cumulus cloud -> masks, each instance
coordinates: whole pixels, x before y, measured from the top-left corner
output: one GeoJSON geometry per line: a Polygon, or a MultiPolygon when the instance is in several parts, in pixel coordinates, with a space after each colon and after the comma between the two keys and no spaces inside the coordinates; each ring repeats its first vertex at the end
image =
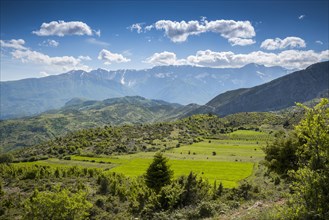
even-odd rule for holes
{"type": "Polygon", "coordinates": [[[130,29],[132,31],[136,30],[138,34],[139,33],[142,33],[143,31],[143,26],[142,28],[143,24],[144,23],[135,23],[137,24],[133,24],[127,28],[130,29]]]}
{"type": "Polygon", "coordinates": [[[51,47],[55,47],[59,46],[59,42],[56,42],[58,41],[47,39],[49,40],[46,40],[39,44],[41,46],[51,47]]]}
{"type": "Polygon", "coordinates": [[[154,27],[154,25],[149,25],[144,28],[145,31],[149,31],[153,29],[154,27]]]}
{"type": "Polygon", "coordinates": [[[28,49],[24,46],[25,42],[23,39],[13,39],[11,40],[6,40],[8,41],[2,40],[0,40],[0,44],[1,48],[8,48],[20,50],[23,50],[28,49]]]}
{"type": "MultiPolygon", "coordinates": [[[[160,20],[151,25],[145,27],[144,31],[148,31],[152,29],[163,30],[165,34],[171,41],[176,43],[181,42],[185,42],[189,36],[196,35],[207,32],[212,32],[220,34],[224,38],[229,40],[232,45],[238,45],[242,46],[249,45],[255,43],[252,39],[256,34],[254,28],[250,22],[248,21],[221,20],[207,21],[205,17],[202,17],[201,21],[194,20],[188,21],[182,21],[160,20]]],[[[131,30],[136,29],[138,33],[142,33],[143,27],[139,24],[135,24],[131,26],[131,30]]]]}
{"type": "Polygon", "coordinates": [[[319,40],[318,40],[314,42],[321,45],[323,45],[323,42],[319,40]]]}
{"type": "Polygon", "coordinates": [[[80,60],[91,61],[92,59],[88,56],[79,56],[78,59],[80,60]]]}
{"type": "Polygon", "coordinates": [[[205,26],[208,31],[211,31],[216,33],[220,33],[222,37],[229,39],[232,38],[251,38],[255,36],[255,31],[253,26],[252,25],[249,21],[244,21],[224,20],[217,20],[213,21],[205,21],[205,26]]]}
{"type": "Polygon", "coordinates": [[[306,51],[294,50],[287,50],[277,54],[275,53],[269,53],[261,51],[257,51],[245,54],[236,54],[230,51],[224,52],[219,52],[208,50],[202,51],[197,51],[195,55],[191,55],[184,59],[177,59],[176,54],[172,52],[165,51],[161,53],[156,53],[149,57],[143,62],[149,63],[155,65],[192,65],[205,67],[222,68],[239,68],[251,63],[255,63],[260,65],[271,66],[280,66],[289,69],[300,69],[305,68],[310,65],[314,63],[323,61],[329,59],[329,50],[323,51],[318,53],[311,50],[306,51]]]}
{"type": "Polygon", "coordinates": [[[94,34],[100,36],[100,29],[99,31],[95,31],[90,28],[87,24],[80,21],[72,21],[68,22],[62,21],[52,21],[49,23],[43,23],[40,28],[39,30],[31,32],[39,36],[58,36],[62,37],[68,35],[86,35],[90,36],[94,34]]]}
{"type": "Polygon", "coordinates": [[[293,48],[302,48],[306,47],[306,44],[304,40],[298,37],[287,37],[284,39],[277,38],[273,39],[268,39],[264,40],[261,44],[261,48],[268,50],[273,50],[284,49],[288,47],[293,48]]]}
{"type": "Polygon", "coordinates": [[[160,20],[155,23],[155,28],[158,30],[164,30],[166,35],[171,41],[176,42],[182,42],[186,41],[189,36],[192,35],[197,35],[206,31],[205,27],[198,22],[200,21],[187,21],[189,22],[182,21],[180,22],[168,20],[160,20]]]}
{"type": "Polygon", "coordinates": [[[103,60],[105,65],[109,65],[113,63],[113,62],[117,63],[121,63],[128,62],[131,60],[127,58],[120,54],[110,52],[110,51],[103,49],[102,49],[99,54],[98,57],[99,60],[103,60]]]}
{"type": "Polygon", "coordinates": [[[229,41],[232,46],[237,46],[235,45],[244,46],[254,44],[255,42],[257,42],[252,39],[235,38],[234,38],[230,38],[229,41]]]}
{"type": "MultiPolygon", "coordinates": [[[[91,71],[91,68],[83,63],[83,61],[88,61],[92,59],[88,56],[79,56],[78,58],[71,56],[54,56],[52,57],[40,52],[31,50],[30,48],[25,47],[25,41],[22,39],[14,39],[5,41],[0,39],[1,47],[12,49],[9,51],[13,58],[19,60],[24,63],[33,63],[44,69],[47,69],[46,73],[43,69],[40,73],[42,76],[50,75],[47,72],[57,73],[60,71],[79,70],[91,71]]],[[[42,43],[49,46],[52,45],[58,45],[58,42],[50,40],[47,40],[42,43]]]]}
{"type": "Polygon", "coordinates": [[[187,57],[187,61],[191,64],[200,66],[204,66],[222,68],[238,68],[251,63],[255,63],[260,65],[271,66],[280,66],[289,69],[301,69],[306,67],[314,63],[322,61],[329,59],[329,50],[323,51],[318,53],[311,50],[306,51],[294,50],[287,50],[277,54],[273,53],[268,53],[260,51],[257,51],[246,54],[236,54],[232,52],[216,52],[209,50],[204,51],[198,51],[195,55],[187,57]]]}
{"type": "Polygon", "coordinates": [[[153,65],[179,65],[180,63],[181,62],[177,60],[176,54],[172,52],[165,51],[160,53],[155,53],[151,56],[147,58],[144,62],[147,63],[149,63],[153,65]]]}
{"type": "Polygon", "coordinates": [[[11,52],[13,58],[21,60],[24,63],[29,63],[29,62],[48,66],[53,68],[57,70],[66,71],[71,70],[75,70],[79,69],[88,71],[91,70],[87,65],[82,64],[82,59],[73,57],[74,56],[59,56],[51,57],[47,55],[40,52],[29,50],[15,50],[11,52]]]}

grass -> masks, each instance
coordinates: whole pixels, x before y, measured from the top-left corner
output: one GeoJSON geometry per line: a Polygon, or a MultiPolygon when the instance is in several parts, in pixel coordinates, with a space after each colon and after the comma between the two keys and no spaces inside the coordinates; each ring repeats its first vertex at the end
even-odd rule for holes
{"type": "MultiPolygon", "coordinates": [[[[171,167],[174,171],[174,177],[176,178],[183,175],[188,175],[192,171],[196,173],[200,176],[208,180],[211,185],[215,181],[223,183],[224,187],[229,188],[235,187],[239,181],[248,177],[252,172],[254,163],[243,162],[232,162],[212,161],[182,160],[170,160],[169,163],[171,167]]],[[[114,168],[107,172],[113,172],[122,173],[128,176],[132,177],[136,177],[144,174],[151,163],[153,159],[141,158],[137,158],[114,168]]]]}
{"type": "MultiPolygon", "coordinates": [[[[208,180],[211,185],[214,181],[223,183],[224,187],[229,188],[236,187],[240,181],[251,175],[253,171],[253,166],[259,162],[265,156],[261,149],[269,138],[268,134],[260,132],[243,130],[233,132],[227,135],[227,139],[223,140],[205,140],[201,142],[190,145],[185,145],[178,148],[173,148],[164,152],[165,156],[169,158],[169,163],[174,172],[175,179],[182,175],[187,175],[192,171],[208,180]]],[[[114,172],[121,173],[131,177],[136,177],[144,174],[153,160],[154,152],[140,152],[140,153],[124,155],[96,157],[78,156],[71,156],[71,160],[50,159],[41,161],[31,162],[28,164],[35,164],[55,166],[74,166],[91,167],[107,169],[107,172],[114,172]]]]}
{"type": "Polygon", "coordinates": [[[262,141],[268,141],[272,140],[272,136],[264,132],[259,132],[252,130],[237,130],[233,132],[226,135],[232,139],[237,140],[244,140],[249,141],[247,140],[262,141]]]}
{"type": "Polygon", "coordinates": [[[109,164],[97,163],[80,161],[66,160],[62,160],[55,158],[49,158],[51,159],[37,161],[31,162],[27,162],[13,163],[14,166],[38,165],[54,167],[54,168],[59,167],[69,167],[76,166],[90,168],[95,168],[110,169],[116,166],[115,164],[109,164]]]}
{"type": "Polygon", "coordinates": [[[260,147],[264,144],[248,141],[224,140],[207,140],[202,142],[196,143],[192,145],[188,145],[177,148],[171,150],[166,154],[169,158],[182,159],[207,160],[212,161],[216,161],[237,162],[235,161],[244,162],[257,162],[263,158],[264,154],[260,147]]]}

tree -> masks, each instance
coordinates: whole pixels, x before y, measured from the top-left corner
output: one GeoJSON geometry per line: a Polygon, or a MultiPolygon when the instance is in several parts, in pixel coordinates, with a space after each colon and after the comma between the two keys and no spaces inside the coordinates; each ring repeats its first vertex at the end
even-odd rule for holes
{"type": "Polygon", "coordinates": [[[3,185],[1,178],[0,181],[0,199],[4,194],[3,187],[2,183],[3,185]]]}
{"type": "Polygon", "coordinates": [[[98,180],[99,184],[100,184],[100,188],[99,190],[101,194],[105,194],[109,193],[110,189],[109,188],[109,182],[108,178],[104,176],[100,176],[98,180]]]}
{"type": "Polygon", "coordinates": [[[291,172],[291,176],[295,179],[292,186],[294,193],[291,197],[291,208],[288,214],[292,214],[293,218],[316,219],[329,219],[329,189],[328,185],[329,179],[329,116],[328,99],[322,99],[320,103],[313,108],[306,107],[300,104],[298,105],[304,108],[306,112],[304,118],[295,129],[300,142],[300,146],[297,151],[297,155],[299,164],[299,169],[295,172],[291,172]]]}
{"type": "Polygon", "coordinates": [[[269,168],[279,173],[285,172],[292,178],[292,193],[288,203],[288,207],[284,213],[284,218],[291,219],[329,219],[329,189],[328,185],[329,179],[329,116],[328,99],[322,99],[320,103],[313,108],[311,108],[298,104],[301,107],[305,109],[305,116],[295,128],[294,135],[290,134],[285,141],[276,141],[273,143],[277,146],[265,150],[266,158],[269,162],[269,168]]]}
{"type": "Polygon", "coordinates": [[[145,177],[145,181],[147,186],[152,189],[153,189],[157,192],[159,192],[162,187],[169,184],[170,183],[173,176],[173,172],[170,168],[168,164],[168,159],[161,154],[163,153],[156,153],[152,162],[147,170],[145,177]]]}
{"type": "Polygon", "coordinates": [[[65,220],[85,219],[88,215],[88,210],[92,207],[91,203],[87,201],[86,197],[86,193],[79,191],[76,193],[72,193],[66,189],[62,190],[57,190],[56,192],[52,192],[48,191],[40,192],[36,190],[30,198],[26,200],[25,205],[25,219],[47,219],[58,220],[67,219],[65,220]]]}
{"type": "Polygon", "coordinates": [[[266,155],[265,158],[266,164],[270,171],[273,171],[281,175],[281,177],[288,177],[287,172],[290,170],[297,170],[298,166],[298,158],[296,152],[300,144],[297,136],[296,132],[292,132],[286,137],[284,133],[278,133],[275,140],[269,144],[263,149],[266,155]]]}
{"type": "Polygon", "coordinates": [[[207,200],[209,196],[210,185],[206,182],[201,179],[203,178],[197,178],[197,174],[192,173],[191,171],[187,177],[185,176],[181,177],[178,181],[182,186],[184,190],[184,191],[181,196],[181,200],[180,202],[182,206],[186,206],[193,205],[197,204],[203,200],[207,200]]]}

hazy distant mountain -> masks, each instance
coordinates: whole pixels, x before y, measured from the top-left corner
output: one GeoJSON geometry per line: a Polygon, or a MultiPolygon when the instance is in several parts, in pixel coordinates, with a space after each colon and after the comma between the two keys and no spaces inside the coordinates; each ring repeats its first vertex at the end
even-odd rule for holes
{"type": "Polygon", "coordinates": [[[173,120],[186,113],[198,107],[197,105],[192,105],[184,106],[177,104],[170,103],[159,100],[151,100],[136,96],[132,97],[127,97],[108,99],[101,101],[94,101],[75,98],[66,103],[64,107],[58,110],[52,110],[37,116],[20,119],[16,119],[0,121],[0,152],[34,145],[46,140],[63,135],[69,132],[81,129],[114,125],[144,123],[148,123],[160,121],[166,121],[173,120]]]}
{"type": "Polygon", "coordinates": [[[243,87],[249,87],[261,84],[286,74],[288,71],[280,67],[268,67],[254,64],[250,64],[241,68],[233,68],[221,69],[186,66],[161,66],[143,70],[128,70],[108,71],[101,69],[94,70],[90,72],[80,71],[73,71],[59,75],[40,78],[27,79],[15,81],[1,82],[1,119],[32,115],[51,109],[62,107],[66,102],[75,97],[96,100],[101,100],[116,97],[121,97],[129,95],[137,95],[152,99],[159,99],[170,102],[184,104],[193,103],[204,104],[218,94],[226,91],[243,87]]]}
{"type": "Polygon", "coordinates": [[[205,113],[212,112],[221,115],[226,115],[241,112],[270,111],[283,109],[295,105],[295,102],[305,102],[321,96],[328,97],[329,87],[329,61],[325,62],[314,64],[305,69],[306,70],[297,71],[259,86],[234,90],[223,93],[217,96],[205,105],[194,111],[190,112],[190,114],[197,113],[205,113]]]}

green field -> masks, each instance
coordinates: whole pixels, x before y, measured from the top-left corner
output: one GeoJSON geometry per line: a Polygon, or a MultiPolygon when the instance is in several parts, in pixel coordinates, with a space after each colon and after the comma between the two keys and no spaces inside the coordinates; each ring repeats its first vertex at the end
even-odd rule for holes
{"type": "MultiPolygon", "coordinates": [[[[223,183],[224,187],[231,188],[237,186],[238,182],[246,178],[252,174],[254,165],[264,157],[264,153],[261,149],[269,138],[268,134],[254,131],[236,131],[229,134],[225,140],[205,140],[201,142],[170,149],[163,153],[169,158],[169,163],[174,171],[174,176],[178,177],[182,175],[187,175],[192,171],[206,179],[212,184],[215,180],[223,183]]],[[[34,164],[56,166],[76,166],[100,168],[109,170],[105,172],[114,172],[121,173],[131,177],[136,177],[144,174],[152,161],[155,152],[140,152],[140,153],[124,155],[96,157],[78,156],[71,156],[71,160],[50,159],[41,161],[29,162],[29,164],[34,164]]],[[[20,163],[21,166],[27,163],[20,163]]]]}

